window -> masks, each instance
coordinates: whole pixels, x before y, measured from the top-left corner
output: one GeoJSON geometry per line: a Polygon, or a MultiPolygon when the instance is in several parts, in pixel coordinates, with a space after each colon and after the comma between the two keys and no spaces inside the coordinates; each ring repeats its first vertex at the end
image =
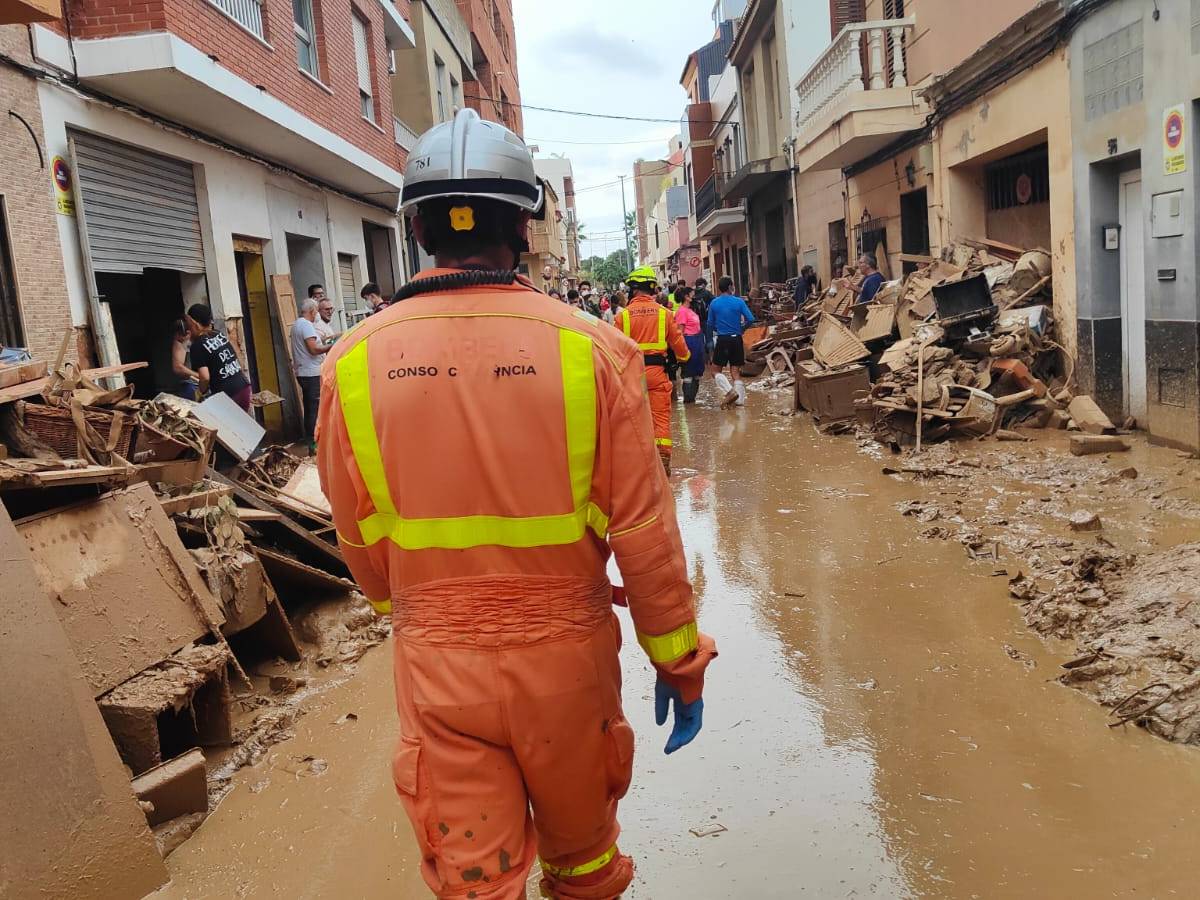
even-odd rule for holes
{"type": "Polygon", "coordinates": [[[493,29],[497,36],[502,36],[503,32],[503,24],[501,16],[499,0],[493,0],[492,5],[492,23],[493,29]]]}
{"type": "Polygon", "coordinates": [[[1047,145],[1042,145],[988,165],[985,170],[987,211],[996,211],[1034,204],[1048,203],[1050,199],[1050,187],[1047,145]]]}
{"type": "Polygon", "coordinates": [[[375,121],[369,50],[370,45],[369,24],[354,12],[352,19],[361,115],[370,122],[375,121]]]}
{"type": "Polygon", "coordinates": [[[445,122],[448,118],[447,101],[445,89],[447,72],[445,63],[435,55],[434,59],[435,69],[436,111],[438,122],[445,122]]]}
{"type": "Polygon", "coordinates": [[[315,78],[319,78],[318,58],[315,25],[312,0],[292,0],[294,19],[294,35],[299,68],[315,78]]]}
{"type": "Polygon", "coordinates": [[[452,106],[456,109],[462,109],[464,105],[462,88],[458,80],[451,76],[450,79],[450,94],[452,106]]]}

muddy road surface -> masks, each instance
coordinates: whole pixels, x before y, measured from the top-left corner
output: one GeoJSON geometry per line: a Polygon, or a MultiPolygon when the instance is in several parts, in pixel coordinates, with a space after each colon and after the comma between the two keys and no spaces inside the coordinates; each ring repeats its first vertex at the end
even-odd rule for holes
{"type": "MultiPolygon", "coordinates": [[[[968,565],[958,544],[924,540],[897,506],[913,499],[936,499],[942,487],[890,478],[849,439],[816,435],[808,421],[775,415],[785,399],[752,393],[749,409],[724,412],[704,405],[677,413],[674,487],[703,627],[718,640],[721,655],[710,670],[703,733],[694,745],[668,759],[661,752],[667,735],[652,722],[652,672],[631,639],[624,652],[626,713],[639,733],[634,788],[621,806],[622,849],[637,858],[637,881],[628,896],[640,900],[816,897],[1193,897],[1200,863],[1193,824],[1200,815],[1200,750],[1163,741],[1133,727],[1111,728],[1101,706],[1054,681],[1074,648],[1028,630],[1003,578],[989,566],[968,565]]],[[[391,786],[388,764],[395,733],[389,648],[371,650],[352,679],[312,700],[294,737],[236,776],[234,788],[196,834],[167,860],[174,880],[160,898],[417,898],[429,896],[419,876],[417,850],[391,786]]]]}

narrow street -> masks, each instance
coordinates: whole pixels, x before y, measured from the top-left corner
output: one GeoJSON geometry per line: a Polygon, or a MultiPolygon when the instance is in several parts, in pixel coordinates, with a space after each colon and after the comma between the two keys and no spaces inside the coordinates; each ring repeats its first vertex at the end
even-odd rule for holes
{"type": "MultiPolygon", "coordinates": [[[[651,670],[630,638],[624,651],[626,712],[639,734],[634,787],[622,806],[622,848],[638,860],[632,898],[833,897],[1107,897],[1191,895],[1198,867],[1192,823],[1200,812],[1200,777],[1193,748],[1171,744],[1135,728],[1109,728],[1102,707],[1053,681],[1073,649],[1043,640],[1027,629],[1002,577],[965,563],[961,546],[922,539],[895,508],[900,501],[937,497],[940,489],[891,479],[849,439],[819,436],[807,419],[776,416],[782,397],[756,393],[745,410],[722,412],[707,404],[676,412],[676,472],[672,479],[703,627],[717,638],[722,656],[710,670],[704,731],[695,744],[669,759],[660,753],[667,734],[652,724],[651,670]]],[[[396,730],[388,649],[380,646],[360,661],[356,676],[314,699],[293,740],[276,746],[261,764],[238,773],[233,790],[195,835],[166,860],[174,882],[155,896],[169,900],[240,897],[425,897],[414,843],[390,783],[388,761],[396,730]]]]}

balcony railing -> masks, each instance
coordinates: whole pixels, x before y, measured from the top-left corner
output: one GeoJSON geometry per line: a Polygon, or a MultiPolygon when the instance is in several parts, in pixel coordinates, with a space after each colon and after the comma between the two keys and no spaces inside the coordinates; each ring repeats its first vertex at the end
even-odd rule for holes
{"type": "Polygon", "coordinates": [[[695,199],[695,215],[697,223],[701,221],[717,208],[718,202],[716,180],[715,176],[710,176],[696,192],[695,199]]]}
{"type": "Polygon", "coordinates": [[[797,125],[801,128],[847,95],[855,92],[880,90],[908,86],[905,52],[905,40],[915,28],[915,18],[881,20],[847,25],[795,86],[798,96],[797,125]]]}
{"type": "Polygon", "coordinates": [[[214,5],[241,26],[261,39],[265,39],[261,0],[210,0],[214,5]]]}
{"type": "Polygon", "coordinates": [[[400,120],[393,116],[394,137],[395,143],[406,150],[411,151],[417,140],[418,136],[400,120]]]}

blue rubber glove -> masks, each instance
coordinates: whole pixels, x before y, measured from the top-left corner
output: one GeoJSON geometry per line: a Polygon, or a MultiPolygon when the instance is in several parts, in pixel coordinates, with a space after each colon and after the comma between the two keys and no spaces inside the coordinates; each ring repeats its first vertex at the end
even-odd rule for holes
{"type": "Polygon", "coordinates": [[[669,755],[692,742],[702,729],[703,705],[703,698],[689,704],[684,704],[679,690],[661,679],[656,680],[655,691],[655,717],[657,725],[662,726],[667,722],[669,706],[674,705],[674,725],[665,747],[665,753],[669,755]]]}

